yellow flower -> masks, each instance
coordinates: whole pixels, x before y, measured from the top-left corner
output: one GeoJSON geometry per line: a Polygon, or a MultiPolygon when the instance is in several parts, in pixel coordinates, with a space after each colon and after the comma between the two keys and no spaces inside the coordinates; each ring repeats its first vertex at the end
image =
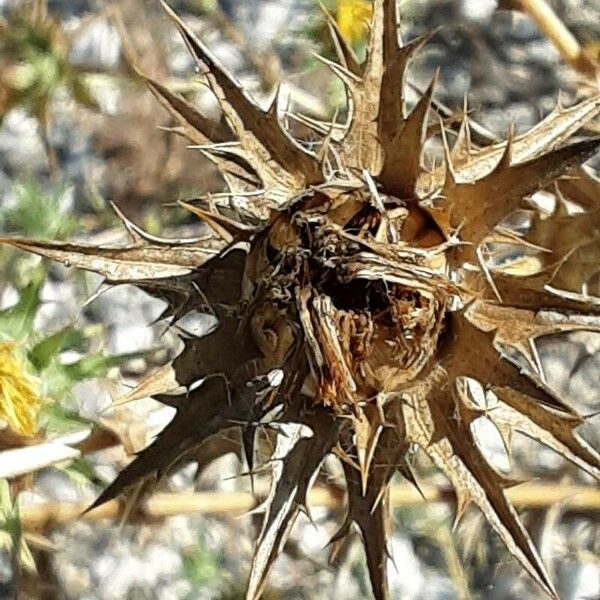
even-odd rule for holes
{"type": "Polygon", "coordinates": [[[337,7],[336,17],[339,28],[343,36],[352,44],[362,41],[366,36],[371,15],[372,9],[372,3],[366,0],[338,0],[337,7]]]}
{"type": "Polygon", "coordinates": [[[16,342],[0,342],[0,418],[6,421],[9,427],[17,433],[28,436],[34,435],[38,430],[37,420],[44,400],[40,396],[37,380],[27,372],[26,364],[18,355],[16,342]]]}

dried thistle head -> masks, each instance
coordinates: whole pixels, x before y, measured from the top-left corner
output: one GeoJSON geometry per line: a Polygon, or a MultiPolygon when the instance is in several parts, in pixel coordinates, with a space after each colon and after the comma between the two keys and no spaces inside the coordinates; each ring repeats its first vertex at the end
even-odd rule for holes
{"type": "Polygon", "coordinates": [[[186,205],[209,225],[215,235],[193,240],[168,240],[151,237],[123,218],[133,241],[124,248],[97,247],[7,238],[5,243],[103,274],[109,283],[132,282],[169,302],[169,317],[177,319],[191,310],[212,312],[219,325],[203,339],[189,339],[171,367],[148,378],[129,398],[150,395],[177,409],[174,419],[101,495],[95,505],[108,501],[141,479],[158,478],[227,428],[240,430],[251,469],[256,428],[286,424],[273,453],[271,485],[248,585],[248,599],[259,598],[270,568],[283,545],[326,456],[332,453],[341,460],[347,483],[347,517],[335,539],[342,539],[355,524],[362,534],[375,597],[388,598],[386,579],[389,483],[397,471],[412,479],[406,456],[410,446],[418,445],[447,477],[457,493],[457,519],[473,502],[524,568],[552,598],[557,595],[538,554],[504,491],[513,483],[485,461],[472,434],[471,423],[483,414],[494,422],[509,448],[512,433],[521,432],[553,449],[593,477],[600,478],[600,456],[574,433],[584,419],[543,381],[534,341],[546,335],[577,330],[599,331],[594,321],[583,317],[600,313],[598,180],[580,166],[596,150],[599,140],[566,141],[600,112],[600,97],[591,98],[570,108],[559,106],[529,133],[491,145],[476,145],[471,139],[469,118],[463,114],[459,130],[453,133],[440,123],[445,161],[436,167],[424,154],[425,141],[440,128],[432,98],[435,80],[411,112],[406,109],[403,90],[407,63],[428,39],[398,44],[395,0],[374,0],[367,60],[361,65],[331,20],[341,63],[329,65],[348,87],[348,120],[343,126],[304,120],[314,130],[311,140],[295,139],[279,119],[277,99],[265,112],[256,106],[183,22],[165,5],[222,107],[222,120],[209,121],[190,104],[141,72],[152,92],[180,123],[178,130],[219,167],[230,192],[186,205]],[[543,213],[525,199],[541,189],[550,190],[554,203],[552,214],[543,213]],[[509,230],[504,219],[518,210],[527,227],[509,230]]]}

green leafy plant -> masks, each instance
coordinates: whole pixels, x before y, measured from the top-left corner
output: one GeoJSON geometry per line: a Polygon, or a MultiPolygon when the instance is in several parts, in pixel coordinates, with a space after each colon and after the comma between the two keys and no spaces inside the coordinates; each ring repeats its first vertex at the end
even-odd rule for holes
{"type": "Polygon", "coordinates": [[[62,207],[65,195],[68,191],[68,185],[55,185],[45,192],[38,181],[31,179],[15,184],[13,191],[15,199],[11,207],[0,207],[0,227],[6,231],[16,232],[29,236],[41,236],[48,235],[57,239],[64,239],[77,230],[81,225],[78,219],[62,207]]]}

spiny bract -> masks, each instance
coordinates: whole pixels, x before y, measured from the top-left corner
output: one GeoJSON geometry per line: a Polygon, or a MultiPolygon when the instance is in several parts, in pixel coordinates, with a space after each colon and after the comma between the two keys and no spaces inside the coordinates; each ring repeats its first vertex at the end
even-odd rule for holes
{"type": "Polygon", "coordinates": [[[168,301],[174,321],[192,310],[215,314],[219,324],[203,339],[186,339],[184,350],[171,367],[151,376],[129,398],[150,395],[177,409],[171,424],[102,493],[95,505],[108,501],[136,482],[159,477],[225,430],[239,430],[252,472],[256,428],[279,433],[270,465],[272,481],[249,579],[247,598],[257,599],[324,460],[331,453],[340,458],[347,484],[347,517],[335,540],[343,539],[355,524],[362,534],[374,596],[387,599],[389,481],[397,471],[412,479],[406,452],[418,445],[453,484],[458,501],[457,518],[474,502],[520,564],[552,598],[557,595],[534,546],[504,491],[515,482],[499,474],[481,455],[470,425],[483,414],[494,422],[510,450],[512,432],[518,431],[552,448],[591,476],[600,479],[600,456],[574,433],[584,419],[545,384],[534,342],[545,335],[577,330],[600,331],[591,316],[600,314],[600,237],[599,182],[580,165],[596,151],[598,139],[565,142],[600,112],[600,98],[592,97],[570,108],[559,106],[527,134],[499,142],[487,139],[466,117],[440,120],[447,113],[432,99],[435,80],[410,112],[405,108],[404,87],[407,64],[428,38],[399,45],[395,0],[374,0],[367,60],[362,65],[329,19],[341,63],[327,63],[348,89],[348,121],[343,126],[292,115],[313,133],[299,140],[281,123],[277,98],[265,112],[256,106],[184,23],[165,5],[220,104],[222,120],[210,121],[185,100],[141,72],[151,91],[180,124],[177,130],[218,166],[231,192],[187,205],[215,232],[211,238],[166,241],[146,234],[123,217],[133,241],[125,247],[98,247],[10,238],[2,242],[102,274],[110,284],[132,283],[168,301]],[[436,166],[423,152],[426,140],[440,134],[446,161],[436,166]],[[544,188],[553,201],[552,213],[542,212],[530,196],[544,188]],[[507,216],[519,215],[521,228],[508,227],[507,216]]]}

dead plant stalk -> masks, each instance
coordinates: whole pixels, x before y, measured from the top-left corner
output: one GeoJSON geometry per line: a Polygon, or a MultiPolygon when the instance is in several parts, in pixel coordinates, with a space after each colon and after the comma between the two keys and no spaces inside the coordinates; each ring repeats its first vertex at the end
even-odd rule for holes
{"type": "MultiPolygon", "coordinates": [[[[197,514],[222,516],[243,514],[256,507],[256,498],[246,492],[197,492],[193,493],[157,493],[147,500],[142,509],[142,514],[148,519],[161,519],[176,515],[197,514]]],[[[600,511],[600,490],[585,486],[557,485],[544,483],[522,485],[508,491],[509,499],[520,508],[546,508],[559,503],[570,509],[588,511],[600,511]]],[[[106,519],[117,520],[122,512],[122,504],[117,501],[111,501],[82,515],[88,506],[84,503],[47,503],[31,506],[21,506],[20,512],[23,528],[28,531],[45,529],[49,526],[66,524],[81,519],[96,521],[106,519]]],[[[455,495],[448,487],[422,486],[423,497],[410,485],[398,485],[391,488],[390,505],[394,508],[424,505],[452,501],[455,495]]],[[[314,488],[309,495],[309,505],[313,508],[337,509],[342,507],[344,498],[325,488],[314,488]]]]}
{"type": "Polygon", "coordinates": [[[551,7],[546,0],[510,0],[511,5],[529,15],[542,31],[554,45],[566,61],[579,72],[588,76],[593,75],[597,72],[598,68],[586,53],[575,37],[567,28],[551,7]]]}

